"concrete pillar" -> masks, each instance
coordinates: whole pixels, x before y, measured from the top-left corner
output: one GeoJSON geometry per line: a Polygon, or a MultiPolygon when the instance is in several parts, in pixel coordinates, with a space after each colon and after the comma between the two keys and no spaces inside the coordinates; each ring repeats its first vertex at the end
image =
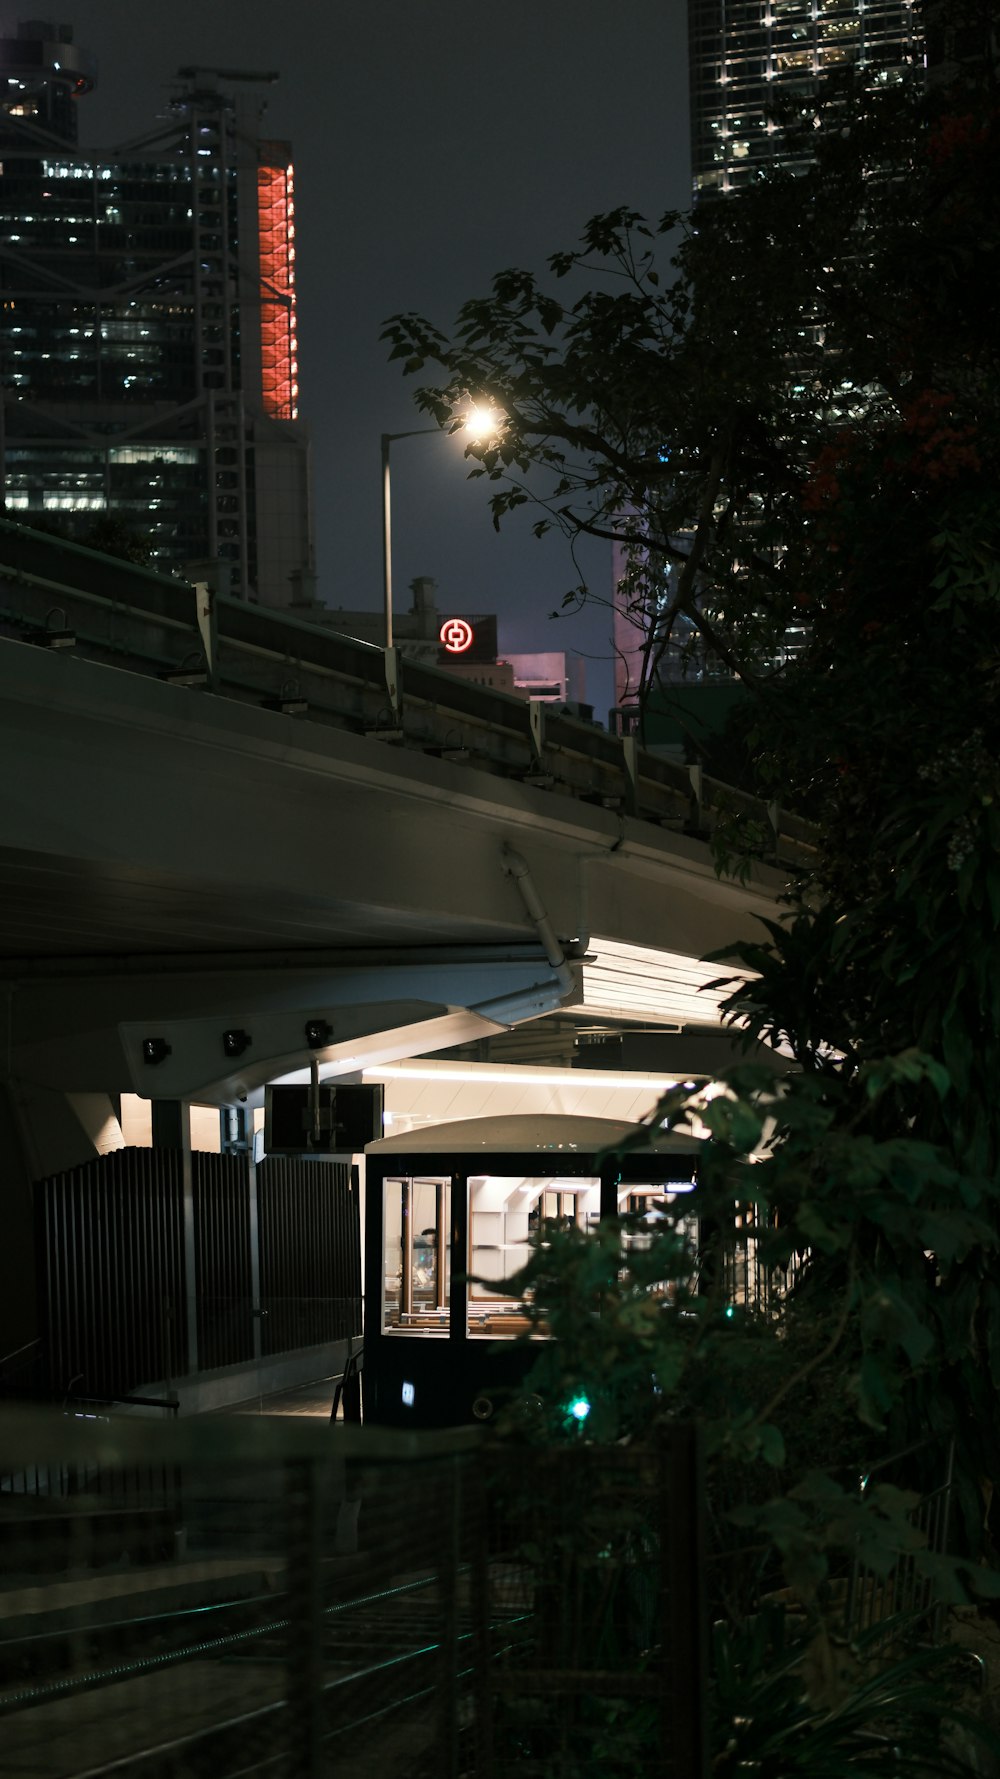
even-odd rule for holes
{"type": "Polygon", "coordinates": [[[187,1340],[188,1370],[193,1374],[199,1367],[196,1286],[195,1231],[194,1218],[190,1107],[185,1101],[153,1099],[152,1104],[152,1148],[179,1150],[182,1159],[184,1285],[184,1297],[187,1340]]]}
{"type": "Polygon", "coordinates": [[[19,1121],[9,1088],[0,1088],[0,1217],[3,1225],[0,1246],[0,1360],[11,1359],[3,1369],[10,1382],[16,1382],[19,1371],[28,1377],[27,1366],[37,1349],[30,1346],[39,1336],[33,1221],[32,1180],[19,1121]]]}

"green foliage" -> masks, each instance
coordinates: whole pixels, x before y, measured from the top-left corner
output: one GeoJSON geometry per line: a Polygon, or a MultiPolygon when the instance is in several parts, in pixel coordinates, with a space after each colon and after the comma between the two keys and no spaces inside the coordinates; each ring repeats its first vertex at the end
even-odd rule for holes
{"type": "Polygon", "coordinates": [[[992,1425],[969,1426],[988,1343],[1000,1341],[1000,1293],[991,1281],[1000,1239],[996,1181],[958,1165],[952,1153],[918,1134],[923,1106],[947,1102],[953,1082],[938,1060],[912,1049],[852,1066],[822,1055],[784,1081],[752,1063],[730,1070],[721,1089],[675,1089],[662,1100],[654,1121],[702,1140],[694,1241],[687,1194],[660,1202],[657,1220],[626,1216],[589,1232],[560,1221],[542,1226],[514,1283],[533,1334],[545,1333],[524,1389],[503,1418],[500,1437],[559,1446],[648,1441],[680,1419],[699,1423],[707,1462],[710,1611],[737,1643],[780,1592],[798,1627],[787,1649],[771,1649],[759,1684],[761,1717],[743,1724],[716,1670],[715,1723],[723,1772],[766,1754],[776,1775],[803,1771],[813,1733],[829,1770],[889,1771],[887,1747],[910,1737],[916,1771],[950,1772],[941,1740],[952,1721],[944,1696],[907,1731],[902,1701],[915,1699],[938,1657],[916,1655],[887,1675],[883,1648],[876,1674],[845,1616],[846,1580],[857,1563],[873,1587],[902,1563],[935,1601],[961,1603],[1000,1596],[1000,1577],[979,1562],[974,1538],[947,1551],[931,1545],[914,1511],[921,1494],[941,1485],[947,1443],[954,1437],[970,1468],[989,1466],[992,1425]],[[913,1445],[901,1488],[886,1460],[913,1445]],[[733,1242],[733,1204],[740,1205],[744,1236],[733,1242]],[[590,1409],[581,1421],[569,1409],[582,1396],[590,1409]]]}
{"type": "Polygon", "coordinates": [[[937,1779],[970,1774],[970,1766],[954,1746],[959,1731],[968,1745],[996,1755],[996,1739],[959,1706],[960,1677],[953,1653],[938,1649],[916,1650],[894,1660],[879,1659],[878,1638],[870,1636],[853,1652],[790,1621],[781,1606],[770,1605],[735,1630],[724,1624],[716,1626],[713,1646],[714,1720],[719,1727],[712,1771],[723,1779],[753,1774],[768,1779],[838,1779],[845,1773],[864,1779],[907,1773],[914,1779],[937,1779]]]}
{"type": "MultiPolygon", "coordinates": [[[[619,538],[630,557],[623,594],[644,638],[643,692],[666,670],[739,675],[748,691],[740,719],[755,790],[812,817],[814,854],[789,888],[785,912],[724,956],[747,973],[729,980],[728,1017],[751,1039],[783,1047],[798,1069],[781,1082],[750,1066],[730,1072],[716,1098],[676,1089],[650,1118],[701,1140],[696,1259],[679,1197],[652,1229],[544,1230],[518,1280],[532,1324],[551,1333],[529,1381],[533,1437],[559,1442],[640,1439],[675,1419],[697,1419],[704,1433],[713,1542],[712,1607],[725,1627],[715,1648],[719,1774],[948,1773],[947,1708],[925,1710],[932,1658],[872,1670],[859,1650],[837,1653],[838,1589],[855,1554],[879,1575],[906,1553],[945,1600],[996,1591],[979,1484],[1000,1478],[1000,1099],[1000,256],[999,115],[983,88],[861,95],[840,83],[785,108],[789,160],[814,156],[809,172],[774,171],[741,194],[650,225],[626,207],[591,221],[578,248],[552,257],[556,294],[527,273],[506,272],[462,311],[450,338],[412,315],[389,323],[393,352],[438,379],[417,400],[443,421],[467,392],[487,394],[509,416],[504,448],[480,451],[474,469],[492,483],[495,522],[535,498],[547,525],[619,538]],[[914,1541],[910,1494],[856,1483],[875,1460],[905,1450],[915,1491],[931,1483],[920,1455],[956,1441],[960,1556],[947,1559],[914,1541]],[[791,1635],[766,1604],[784,1586],[804,1629],[791,1635]],[[742,1219],[746,1280],[728,1242],[736,1206],[742,1219]],[[576,1391],[591,1403],[583,1423],[564,1413],[576,1391]]],[[[735,798],[719,832],[719,868],[749,871],[769,847],[735,798]]]]}
{"type": "Polygon", "coordinates": [[[625,601],[644,641],[643,696],[668,669],[736,673],[759,695],[763,722],[781,721],[778,702],[796,676],[804,621],[821,650],[846,636],[865,654],[903,614],[942,630],[975,621],[955,601],[980,607],[995,594],[1000,205],[994,172],[998,119],[988,100],[933,93],[903,87],[874,96],[839,80],[783,108],[788,160],[735,198],[703,202],[693,219],[672,212],[651,223],[626,206],[590,220],[577,247],[551,256],[554,290],[528,272],[508,270],[461,310],[450,335],[413,314],[394,316],[384,334],[408,371],[437,373],[417,394],[418,404],[446,425],[469,393],[486,396],[508,415],[503,446],[469,447],[475,470],[498,486],[491,503],[496,524],[531,498],[543,511],[536,527],[615,537],[626,545],[625,601]]]}
{"type": "MultiPolygon", "coordinates": [[[[623,1217],[589,1234],[574,1226],[547,1225],[511,1284],[523,1299],[531,1331],[551,1334],[531,1372],[528,1389],[544,1405],[538,1433],[603,1441],[649,1432],[680,1415],[698,1416],[711,1460],[740,1465],[755,1457],[793,1474],[817,1461],[830,1425],[839,1427],[843,1462],[878,1449],[880,1433],[903,1445],[928,1432],[963,1433],[963,1381],[978,1298],[970,1295],[1000,1246],[996,1183],[958,1166],[948,1152],[913,1133],[913,1112],[928,1093],[939,1102],[951,1089],[940,1063],[913,1050],[863,1067],[849,1081],[830,1063],[781,1081],[753,1065],[729,1072],[725,1092],[675,1090],[657,1111],[673,1130],[701,1134],[703,1145],[697,1201],[702,1239],[694,1244],[685,1196],[661,1204],[658,1223],[623,1217]],[[733,1202],[743,1205],[762,1276],[776,1280],[775,1291],[740,1301],[721,1231],[731,1224],[733,1202]],[[567,1422],[563,1408],[577,1390],[591,1406],[583,1429],[567,1422]]],[[[976,1462],[992,1450],[986,1428],[976,1446],[976,1462]]]]}

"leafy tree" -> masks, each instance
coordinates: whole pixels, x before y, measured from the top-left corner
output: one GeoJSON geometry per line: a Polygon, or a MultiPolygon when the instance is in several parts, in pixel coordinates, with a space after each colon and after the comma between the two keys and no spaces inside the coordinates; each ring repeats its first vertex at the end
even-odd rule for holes
{"type": "MultiPolygon", "coordinates": [[[[524,271],[499,273],[489,296],[464,305],[451,338],[417,315],[396,316],[385,332],[408,374],[438,367],[442,380],[417,389],[417,403],[445,425],[468,392],[487,397],[507,416],[502,436],[470,450],[476,473],[492,480],[494,521],[533,499],[543,509],[536,525],[618,539],[630,547],[627,598],[645,634],[644,694],[672,658],[693,650],[757,688],[783,693],[787,631],[833,606],[832,619],[846,621],[844,565],[828,561],[836,529],[847,535],[872,490],[852,483],[848,499],[840,471],[863,458],[872,473],[895,477],[893,522],[875,524],[881,559],[907,555],[893,583],[914,590],[907,568],[926,549],[928,487],[939,497],[975,469],[990,484],[983,429],[996,423],[997,201],[993,170],[997,126],[990,113],[948,111],[947,100],[903,90],[860,104],[835,82],[803,116],[786,115],[791,161],[801,160],[800,137],[815,145],[815,165],[804,175],[776,170],[737,198],[706,202],[689,218],[671,212],[653,226],[628,209],[592,219],[578,249],[552,256],[559,294],[524,271]]],[[[951,552],[955,574],[964,548],[962,523],[951,552]]]]}
{"type": "MultiPolygon", "coordinates": [[[[816,138],[815,165],[804,175],[776,171],[742,193],[650,227],[626,210],[590,222],[581,251],[554,256],[553,270],[572,290],[562,301],[524,272],[500,273],[488,298],[464,305],[452,340],[415,316],[396,318],[387,332],[410,373],[436,363],[444,379],[417,392],[419,403],[444,421],[464,390],[487,395],[509,416],[502,438],[471,450],[477,472],[493,480],[496,517],[524,503],[541,478],[542,524],[634,538],[633,571],[648,613],[647,686],[673,647],[696,648],[741,676],[753,695],[749,740],[760,790],[812,813],[818,826],[815,862],[791,888],[792,914],[742,954],[757,976],[731,1003],[752,1034],[785,1043],[831,1105],[835,1124],[867,1142],[906,1132],[939,1150],[948,1169],[993,1182],[1000,1162],[1000,1121],[993,1085],[1000,1063],[1000,779],[1000,200],[994,172],[1000,119],[988,92],[892,90],[873,101],[834,84],[804,112],[785,115],[791,158],[801,164],[802,134],[816,138]],[[865,1071],[880,1057],[926,1055],[936,1070],[869,1101],[865,1071]],[[668,277],[657,273],[655,247],[679,235],[668,277]],[[782,643],[797,620],[801,647],[789,658],[782,643]],[[665,563],[676,567],[663,604],[665,563]]],[[[1000,1300],[985,1247],[964,1261],[935,1423],[964,1426],[979,1467],[1000,1476],[990,1405],[1000,1356],[1000,1300]]],[[[932,1412],[924,1378],[903,1416],[909,1430],[932,1412]]]]}
{"type": "Polygon", "coordinates": [[[101,513],[82,524],[75,524],[46,515],[32,514],[30,528],[72,542],[81,544],[90,549],[145,567],[151,566],[153,559],[152,543],[148,537],[128,526],[117,514],[101,513]]]}
{"type": "MultiPolygon", "coordinates": [[[[740,1636],[780,1570],[811,1625],[828,1635],[833,1581],[860,1537],[888,1563],[905,1537],[898,1502],[873,1496],[860,1508],[848,1481],[859,1460],[932,1438],[957,1441],[967,1560],[991,1553],[980,1481],[1000,1477],[997,1393],[1000,1376],[1000,814],[1000,199],[995,171],[1000,121],[988,62],[976,85],[858,97],[836,84],[783,121],[794,160],[804,133],[816,153],[809,173],[775,172],[745,192],[651,226],[627,209],[591,221],[578,250],[553,257],[556,294],[526,272],[502,272],[488,297],[464,305],[451,338],[417,316],[395,317],[387,333],[407,372],[438,371],[416,399],[445,425],[466,393],[489,397],[509,418],[503,436],[470,454],[491,486],[495,521],[535,499],[544,526],[625,539],[631,551],[627,593],[645,629],[645,696],[678,658],[739,676],[749,692],[748,743],[759,789],[813,816],[815,857],[790,886],[788,913],[740,952],[754,977],[732,991],[729,1011],[750,1035],[785,1045],[800,1067],[781,1087],[745,1068],[710,1103],[681,1093],[656,1112],[681,1128],[695,1115],[709,1128],[698,1194],[721,1227],[735,1199],[748,1208],[766,1274],[793,1287],[728,1317],[723,1260],[695,1272],[668,1211],[661,1235],[621,1263],[618,1229],[597,1241],[546,1230],[521,1278],[529,1314],[562,1337],[545,1350],[531,1380],[545,1437],[579,1437],[560,1417],[569,1390],[588,1389],[587,1438],[622,1439],[679,1415],[699,1418],[709,1443],[714,1510],[749,1537],[724,1611],[740,1636]]],[[[994,1585],[967,1564],[937,1571],[940,1589],[994,1585]]]]}

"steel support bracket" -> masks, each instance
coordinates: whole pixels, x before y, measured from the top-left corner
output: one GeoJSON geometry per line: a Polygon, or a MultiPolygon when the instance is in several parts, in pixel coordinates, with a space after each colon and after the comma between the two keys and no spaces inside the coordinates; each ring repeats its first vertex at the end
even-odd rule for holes
{"type": "Polygon", "coordinates": [[[385,680],[391,714],[394,720],[398,721],[401,716],[400,653],[394,645],[383,650],[385,680]]]}

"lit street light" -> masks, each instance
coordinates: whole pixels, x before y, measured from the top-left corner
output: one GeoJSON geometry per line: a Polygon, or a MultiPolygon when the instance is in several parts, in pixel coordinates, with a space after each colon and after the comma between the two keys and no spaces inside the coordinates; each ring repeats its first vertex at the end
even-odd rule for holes
{"type": "Polygon", "coordinates": [[[391,540],[390,448],[392,443],[402,439],[440,433],[441,429],[436,427],[391,434],[385,433],[381,434],[383,548],[384,641],[386,651],[393,649],[393,613],[392,590],[391,540]]]}
{"type": "MultiPolygon", "coordinates": [[[[390,469],[390,446],[396,441],[417,436],[440,435],[447,430],[441,426],[391,434],[383,433],[381,437],[383,544],[384,644],[386,651],[393,650],[392,561],[390,469]]],[[[466,432],[473,443],[482,442],[503,430],[504,418],[496,409],[477,403],[464,414],[456,417],[457,423],[449,430],[466,432]]]]}

